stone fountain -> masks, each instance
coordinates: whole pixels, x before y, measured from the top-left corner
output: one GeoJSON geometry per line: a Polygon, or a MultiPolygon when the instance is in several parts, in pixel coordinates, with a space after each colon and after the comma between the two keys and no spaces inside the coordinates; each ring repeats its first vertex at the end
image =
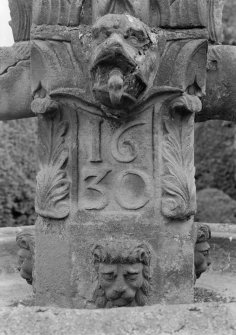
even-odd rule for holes
{"type": "Polygon", "coordinates": [[[236,63],[236,47],[220,46],[222,1],[202,0],[125,0],[121,1],[111,0],[9,0],[15,43],[13,47],[0,49],[1,68],[0,85],[0,118],[4,120],[37,116],[39,127],[38,153],[39,161],[35,207],[38,217],[35,229],[35,263],[33,281],[37,305],[86,309],[152,305],[160,303],[193,303],[194,269],[194,247],[197,237],[197,230],[193,220],[196,209],[196,201],[194,157],[194,119],[201,120],[219,118],[228,120],[235,118],[233,109],[236,93],[234,81],[236,75],[232,65],[236,63]],[[215,108],[216,92],[221,109],[215,108]],[[217,75],[220,79],[212,91],[213,83],[217,75]]]}

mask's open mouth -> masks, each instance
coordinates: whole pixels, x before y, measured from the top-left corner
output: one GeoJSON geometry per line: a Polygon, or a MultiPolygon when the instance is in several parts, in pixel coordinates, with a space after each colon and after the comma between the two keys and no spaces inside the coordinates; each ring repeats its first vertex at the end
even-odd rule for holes
{"type": "Polygon", "coordinates": [[[93,91],[96,99],[100,101],[105,105],[109,107],[121,108],[123,107],[127,108],[131,105],[133,105],[146,89],[147,86],[141,77],[141,75],[137,70],[137,65],[131,58],[127,56],[118,48],[112,48],[98,55],[92,67],[91,72],[93,83],[93,91]]]}

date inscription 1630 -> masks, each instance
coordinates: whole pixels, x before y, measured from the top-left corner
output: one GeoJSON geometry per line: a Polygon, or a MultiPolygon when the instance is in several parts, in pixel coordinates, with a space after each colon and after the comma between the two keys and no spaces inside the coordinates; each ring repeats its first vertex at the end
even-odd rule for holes
{"type": "Polygon", "coordinates": [[[152,157],[152,153],[147,153],[147,145],[151,150],[152,136],[148,130],[150,128],[147,121],[136,120],[123,125],[114,130],[109,126],[108,122],[101,119],[94,118],[89,120],[89,126],[92,136],[90,141],[80,138],[83,143],[81,147],[86,151],[83,156],[87,158],[82,160],[83,169],[80,171],[79,204],[80,209],[93,210],[102,210],[106,208],[109,210],[115,210],[119,208],[130,210],[135,210],[143,208],[150,202],[153,192],[152,162],[147,157],[152,157]]]}

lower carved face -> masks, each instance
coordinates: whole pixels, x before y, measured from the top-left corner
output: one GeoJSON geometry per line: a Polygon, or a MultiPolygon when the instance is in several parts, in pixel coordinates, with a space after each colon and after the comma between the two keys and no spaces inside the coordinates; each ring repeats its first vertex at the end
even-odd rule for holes
{"type": "Polygon", "coordinates": [[[99,266],[99,282],[100,286],[104,291],[105,297],[108,302],[109,307],[135,306],[137,305],[136,300],[135,302],[136,295],[140,288],[142,287],[144,279],[143,276],[143,264],[139,263],[131,264],[107,264],[101,263],[99,266]]]}
{"type": "Polygon", "coordinates": [[[97,21],[93,28],[94,46],[91,59],[91,74],[93,85],[93,91],[96,99],[104,105],[113,109],[128,109],[136,103],[152,85],[159,62],[159,54],[157,50],[157,46],[148,27],[139,20],[129,15],[122,15],[108,14],[97,21]]]}
{"type": "Polygon", "coordinates": [[[210,246],[209,245],[207,242],[203,242],[201,243],[197,243],[195,246],[194,256],[195,274],[196,279],[198,279],[201,275],[204,271],[205,272],[210,265],[211,263],[209,253],[210,246]]]}
{"type": "Polygon", "coordinates": [[[18,266],[17,268],[20,273],[21,277],[25,279],[26,280],[28,284],[32,285],[32,280],[33,262],[32,255],[30,251],[31,250],[23,249],[23,248],[19,250],[17,254],[18,254],[18,266]]]}

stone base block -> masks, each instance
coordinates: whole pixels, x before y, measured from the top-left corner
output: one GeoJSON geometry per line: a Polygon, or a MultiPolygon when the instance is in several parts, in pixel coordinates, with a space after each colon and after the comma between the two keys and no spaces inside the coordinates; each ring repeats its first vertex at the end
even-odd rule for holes
{"type": "Polygon", "coordinates": [[[192,222],[169,224],[157,223],[150,217],[139,215],[114,215],[110,214],[105,216],[97,215],[87,216],[85,221],[81,214],[77,218],[59,225],[49,220],[38,220],[36,227],[36,275],[36,304],[44,306],[52,306],[80,308],[101,308],[151,305],[159,303],[193,303],[193,258],[194,242],[192,236],[194,236],[192,222]]]}
{"type": "Polygon", "coordinates": [[[123,334],[138,335],[147,335],[170,334],[178,333],[178,335],[185,335],[189,334],[194,335],[206,334],[211,335],[233,335],[236,331],[236,323],[235,319],[236,307],[235,303],[226,305],[216,304],[176,305],[163,306],[159,305],[141,308],[124,308],[108,310],[75,310],[37,307],[33,308],[0,308],[0,333],[10,335],[25,334],[38,335],[38,334],[57,335],[64,334],[71,335],[75,334],[82,335],[119,335],[123,334]]]}

